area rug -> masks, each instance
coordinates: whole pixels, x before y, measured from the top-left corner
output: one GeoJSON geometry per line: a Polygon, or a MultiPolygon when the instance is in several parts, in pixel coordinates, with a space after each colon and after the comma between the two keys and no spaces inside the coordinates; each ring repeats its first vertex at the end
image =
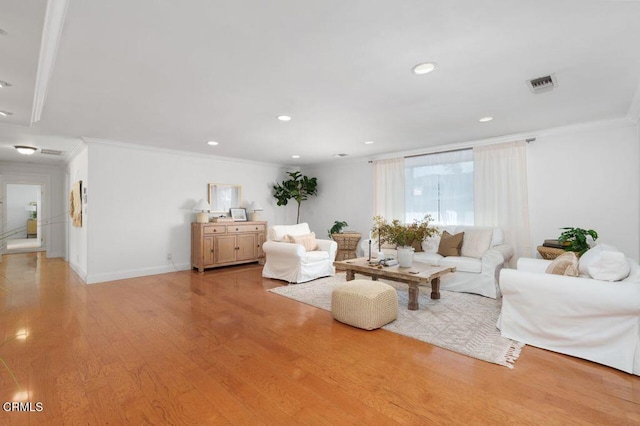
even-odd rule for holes
{"type": "MultiPolygon", "coordinates": [[[[485,361],[511,368],[517,359],[524,344],[501,336],[496,324],[501,309],[501,301],[476,295],[445,291],[441,291],[441,299],[431,300],[429,287],[420,287],[419,310],[411,311],[407,309],[408,297],[407,285],[386,280],[382,281],[397,289],[399,305],[398,319],[381,328],[485,361]]],[[[331,310],[331,294],[336,285],[346,282],[345,274],[338,274],[333,277],[324,278],[301,284],[296,284],[270,289],[274,293],[329,311],[331,310]]]]}

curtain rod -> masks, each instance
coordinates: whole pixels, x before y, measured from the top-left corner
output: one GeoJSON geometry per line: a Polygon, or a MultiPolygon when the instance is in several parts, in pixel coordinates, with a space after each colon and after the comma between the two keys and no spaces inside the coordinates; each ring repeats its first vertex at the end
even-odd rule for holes
{"type": "MultiPolygon", "coordinates": [[[[427,153],[423,153],[407,155],[399,157],[395,157],[398,158],[409,158],[418,157],[426,155],[435,154],[455,152],[471,149],[473,149],[473,145],[468,147],[455,149],[440,151],[436,151],[427,153]]],[[[528,138],[524,139],[527,144],[536,141],[535,137],[531,138],[528,138]]],[[[376,160],[368,160],[368,163],[374,163],[372,162],[376,160]]]]}

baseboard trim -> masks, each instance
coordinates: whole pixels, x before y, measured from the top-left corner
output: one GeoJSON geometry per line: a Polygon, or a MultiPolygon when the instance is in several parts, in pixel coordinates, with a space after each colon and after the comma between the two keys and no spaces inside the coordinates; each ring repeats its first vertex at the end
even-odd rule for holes
{"type": "Polygon", "coordinates": [[[85,282],[88,284],[93,284],[124,279],[161,274],[185,270],[189,270],[191,267],[190,263],[180,263],[182,264],[177,264],[155,267],[128,270],[93,274],[89,274],[85,282]]]}
{"type": "Polygon", "coordinates": [[[87,275],[86,271],[85,271],[77,265],[71,262],[68,262],[72,270],[80,277],[83,282],[87,283],[87,275]]]}

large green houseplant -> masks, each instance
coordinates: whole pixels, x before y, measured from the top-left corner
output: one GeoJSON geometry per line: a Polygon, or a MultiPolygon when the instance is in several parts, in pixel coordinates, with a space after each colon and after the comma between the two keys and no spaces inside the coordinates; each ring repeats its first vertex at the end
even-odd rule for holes
{"type": "Polygon", "coordinates": [[[287,205],[289,200],[294,199],[297,203],[297,224],[300,220],[300,206],[302,201],[307,200],[309,196],[313,196],[317,195],[317,178],[314,177],[310,178],[301,174],[298,170],[294,172],[288,172],[290,179],[284,181],[280,184],[273,185],[274,192],[274,196],[277,200],[277,205],[280,206],[287,205]]]}
{"type": "Polygon", "coordinates": [[[579,256],[585,253],[591,247],[586,239],[590,236],[594,242],[598,237],[597,232],[591,229],[587,230],[580,228],[565,227],[561,230],[564,230],[558,238],[558,240],[566,251],[576,252],[579,256]]]}

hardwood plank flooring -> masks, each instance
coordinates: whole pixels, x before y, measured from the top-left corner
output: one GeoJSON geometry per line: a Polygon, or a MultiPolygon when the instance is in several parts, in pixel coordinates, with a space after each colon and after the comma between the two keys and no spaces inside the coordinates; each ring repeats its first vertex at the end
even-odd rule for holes
{"type": "Polygon", "coordinates": [[[0,425],[83,424],[250,424],[254,425],[319,424],[426,424],[611,425],[640,424],[640,378],[598,364],[526,346],[513,370],[471,358],[383,330],[364,331],[335,322],[330,313],[266,291],[285,283],[262,278],[260,265],[246,265],[198,272],[184,271],[86,286],[62,259],[46,259],[42,253],[5,255],[0,266],[0,402],[31,402],[30,411],[0,411],[0,425]],[[35,409],[35,402],[42,403],[42,412],[35,409]]]}

